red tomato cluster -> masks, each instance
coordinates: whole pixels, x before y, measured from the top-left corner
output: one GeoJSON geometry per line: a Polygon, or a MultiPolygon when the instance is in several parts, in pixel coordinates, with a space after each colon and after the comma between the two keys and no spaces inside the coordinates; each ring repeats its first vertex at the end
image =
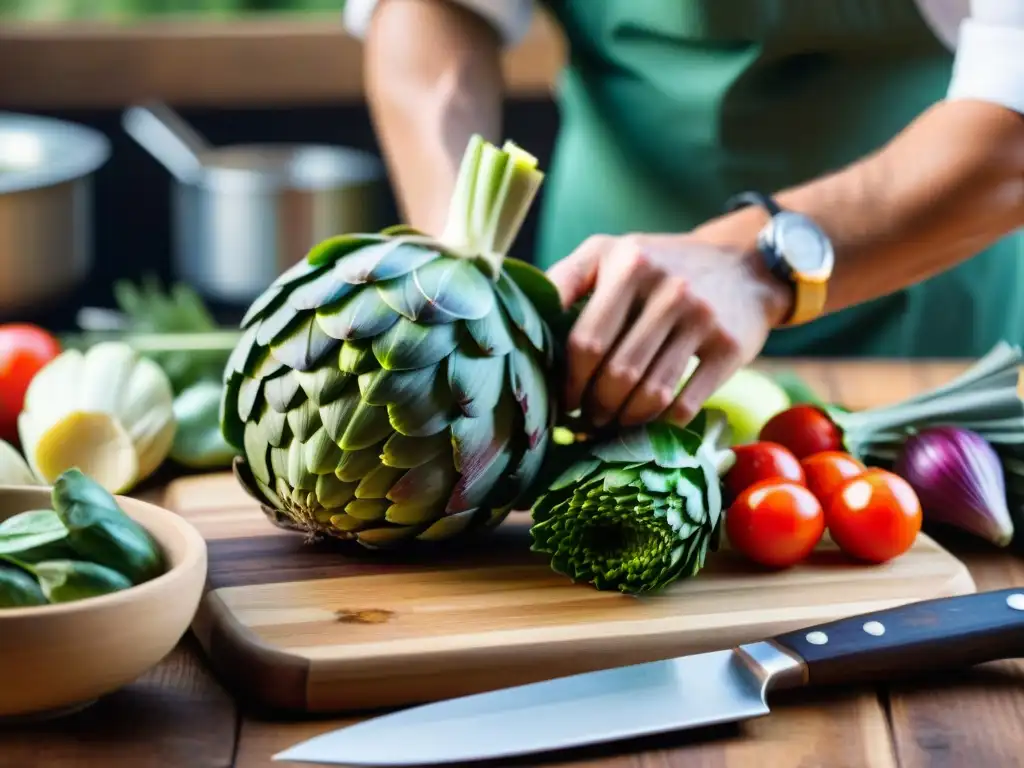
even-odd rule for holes
{"type": "Polygon", "coordinates": [[[827,529],[836,545],[849,556],[877,564],[901,555],[911,547],[922,525],[922,507],[912,487],[900,476],[878,468],[869,468],[843,449],[841,433],[825,412],[812,406],[800,405],[778,414],[761,430],[759,442],[734,448],[737,460],[723,480],[729,504],[725,521],[726,532],[732,547],[759,564],[776,568],[787,567],[805,559],[817,545],[827,529]]]}

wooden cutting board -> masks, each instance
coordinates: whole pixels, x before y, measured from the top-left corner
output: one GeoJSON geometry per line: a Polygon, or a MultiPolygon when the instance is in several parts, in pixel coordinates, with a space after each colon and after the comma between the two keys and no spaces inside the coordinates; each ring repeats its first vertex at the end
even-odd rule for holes
{"type": "Polygon", "coordinates": [[[924,534],[904,557],[883,566],[850,565],[828,541],[806,564],[784,572],[765,573],[728,551],[719,551],[699,577],[675,584],[659,596],[640,598],[600,592],[553,573],[542,559],[528,551],[528,515],[516,512],[481,551],[440,562],[409,563],[375,554],[342,557],[331,545],[307,544],[303,536],[274,528],[228,473],[180,479],[168,487],[165,503],[195,524],[209,543],[209,586],[192,627],[224,684],[241,700],[254,707],[313,713],[346,712],[430,701],[589,670],[726,647],[819,622],[921,599],[973,592],[976,588],[966,567],[924,534]]]}

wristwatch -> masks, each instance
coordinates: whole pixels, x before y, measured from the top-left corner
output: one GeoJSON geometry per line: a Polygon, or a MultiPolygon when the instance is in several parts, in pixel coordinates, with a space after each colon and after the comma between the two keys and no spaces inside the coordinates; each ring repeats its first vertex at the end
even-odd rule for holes
{"type": "Polygon", "coordinates": [[[794,300],[792,311],[781,323],[782,327],[804,324],[820,316],[826,303],[828,282],[833,272],[834,258],[832,243],[825,233],[813,220],[802,214],[782,209],[771,197],[755,191],[748,191],[736,195],[727,202],[727,210],[731,211],[754,204],[765,209],[771,218],[758,235],[757,246],[771,274],[793,286],[794,300]]]}

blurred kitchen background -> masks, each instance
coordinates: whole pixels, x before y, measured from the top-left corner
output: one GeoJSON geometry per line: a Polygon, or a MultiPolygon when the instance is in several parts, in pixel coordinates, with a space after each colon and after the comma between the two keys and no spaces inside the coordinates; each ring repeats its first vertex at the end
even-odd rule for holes
{"type": "MultiPolygon", "coordinates": [[[[114,281],[148,276],[191,282],[225,322],[235,322],[247,304],[246,293],[257,293],[281,267],[303,257],[299,243],[336,228],[375,229],[397,222],[391,186],[372,164],[379,152],[363,96],[360,43],[345,34],[341,21],[342,0],[0,0],[0,280],[0,320],[30,320],[60,331],[71,327],[81,306],[111,306],[114,281]],[[283,163],[264,152],[221,155],[216,171],[203,170],[181,182],[133,138],[122,123],[126,107],[148,101],[166,104],[212,146],[296,143],[316,147],[283,163]],[[16,122],[23,116],[54,118],[97,131],[109,142],[110,157],[86,180],[92,195],[86,219],[74,224],[83,194],[77,181],[40,192],[90,151],[59,125],[16,122]],[[83,243],[92,261],[78,280],[74,251],[83,243]],[[348,152],[337,156],[323,146],[339,147],[348,152]],[[59,291],[64,276],[69,292],[59,291]]],[[[506,55],[507,100],[506,134],[548,162],[559,116],[549,94],[565,51],[559,33],[540,15],[526,40],[506,55]]],[[[512,254],[530,260],[536,228],[536,205],[512,254]]],[[[142,114],[136,124],[152,138],[154,123],[142,114]]]]}

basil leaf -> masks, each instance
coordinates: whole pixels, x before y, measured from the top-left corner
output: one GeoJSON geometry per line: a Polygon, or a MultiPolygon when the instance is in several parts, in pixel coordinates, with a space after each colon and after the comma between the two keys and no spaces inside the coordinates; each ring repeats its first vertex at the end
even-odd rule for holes
{"type": "Polygon", "coordinates": [[[29,574],[21,569],[0,564],[0,608],[35,606],[47,604],[47,599],[36,580],[29,574]]]}
{"type": "Polygon", "coordinates": [[[52,493],[54,508],[68,529],[67,543],[83,558],[107,567],[125,575],[135,584],[140,584],[161,574],[164,567],[162,553],[158,545],[144,528],[122,511],[114,497],[103,487],[77,469],[71,469],[62,474],[55,482],[52,493]]]}
{"type": "Polygon", "coordinates": [[[34,510],[18,514],[0,523],[0,554],[12,554],[58,541],[67,537],[69,531],[58,515],[51,510],[34,510]]]}
{"type": "Polygon", "coordinates": [[[131,588],[132,584],[128,578],[114,570],[95,563],[69,560],[42,561],[35,565],[33,570],[43,592],[49,601],[54,603],[69,602],[102,595],[131,588]]]}

